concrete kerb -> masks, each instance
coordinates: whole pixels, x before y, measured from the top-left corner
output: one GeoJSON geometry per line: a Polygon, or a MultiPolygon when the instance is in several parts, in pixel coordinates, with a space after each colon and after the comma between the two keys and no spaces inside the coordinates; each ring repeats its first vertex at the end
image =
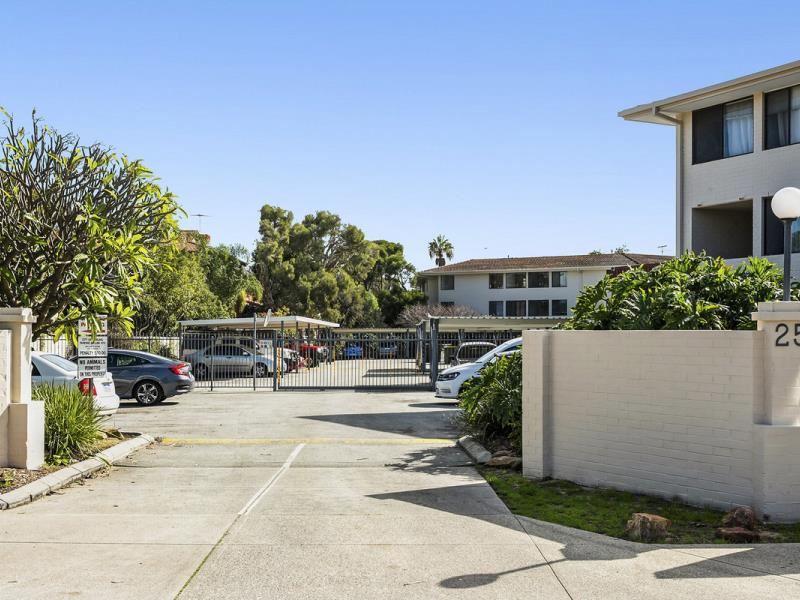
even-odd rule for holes
{"type": "Polygon", "coordinates": [[[491,453],[487,450],[477,441],[471,436],[464,436],[458,440],[458,444],[468,455],[475,464],[484,464],[492,457],[491,453]]]}
{"type": "Polygon", "coordinates": [[[125,458],[136,451],[151,444],[155,441],[151,435],[135,432],[122,432],[126,435],[136,435],[137,437],[125,440],[103,451],[88,459],[65,467],[9,492],[0,495],[0,510],[10,509],[24,505],[88,476],[101,469],[125,458]]]}

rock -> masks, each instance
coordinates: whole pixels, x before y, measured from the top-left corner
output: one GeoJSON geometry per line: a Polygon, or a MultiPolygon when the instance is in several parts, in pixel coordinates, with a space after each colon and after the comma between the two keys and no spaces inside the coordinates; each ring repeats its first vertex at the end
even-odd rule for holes
{"type": "Polygon", "coordinates": [[[741,527],[723,527],[716,530],[718,536],[732,543],[752,543],[760,540],[760,533],[741,527]]]}
{"type": "Polygon", "coordinates": [[[742,528],[750,530],[755,530],[758,524],[758,521],[755,513],[752,508],[745,506],[739,506],[725,514],[722,520],[723,528],[742,528]]]}
{"type": "Polygon", "coordinates": [[[495,457],[514,456],[514,452],[512,450],[506,449],[502,449],[493,453],[492,456],[495,457]]]}
{"type": "Polygon", "coordinates": [[[762,542],[771,543],[775,543],[783,541],[783,536],[776,532],[765,531],[761,531],[759,534],[759,540],[762,542]]]}
{"type": "Polygon", "coordinates": [[[496,456],[488,460],[485,465],[490,467],[505,468],[514,469],[519,462],[521,465],[521,461],[518,457],[512,456],[496,456]]]}
{"type": "Polygon", "coordinates": [[[671,523],[669,519],[657,515],[646,513],[634,513],[631,518],[627,523],[626,529],[626,533],[629,539],[636,541],[647,542],[654,542],[662,540],[666,537],[668,528],[671,523]]]}

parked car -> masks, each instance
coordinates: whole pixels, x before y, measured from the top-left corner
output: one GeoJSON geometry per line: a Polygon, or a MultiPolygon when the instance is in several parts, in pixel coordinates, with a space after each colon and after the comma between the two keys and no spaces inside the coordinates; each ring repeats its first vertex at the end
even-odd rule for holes
{"type": "Polygon", "coordinates": [[[93,378],[90,391],[90,382],[88,378],[78,380],[78,369],[77,364],[57,354],[35,351],[31,353],[32,383],[33,387],[45,384],[68,386],[75,386],[86,395],[92,394],[94,403],[101,415],[110,415],[115,413],[119,406],[120,399],[116,392],[112,373],[108,372],[101,378],[93,378]]]}
{"type": "Polygon", "coordinates": [[[214,377],[225,378],[252,376],[255,370],[255,377],[264,377],[271,376],[274,371],[274,365],[272,357],[254,353],[237,344],[210,345],[187,356],[187,361],[191,363],[194,374],[197,379],[206,379],[213,375],[214,377]]]}
{"type": "MultiPolygon", "coordinates": [[[[191,362],[190,357],[198,351],[209,348],[212,343],[218,346],[240,346],[252,355],[255,346],[258,354],[270,359],[271,365],[273,354],[273,340],[258,339],[254,341],[252,335],[231,335],[217,336],[210,334],[198,334],[188,333],[184,335],[182,356],[184,360],[191,362]]],[[[278,348],[277,353],[283,360],[281,369],[285,372],[299,369],[299,354],[287,348],[278,348]]]]}
{"type": "Polygon", "coordinates": [[[435,396],[441,398],[458,398],[459,391],[464,382],[478,375],[484,366],[505,355],[520,351],[522,347],[522,337],[508,341],[492,349],[479,358],[475,362],[462,364],[445,369],[438,375],[435,387],[435,396]]]}
{"type": "Polygon", "coordinates": [[[479,358],[497,346],[494,343],[485,341],[468,341],[460,344],[456,352],[453,356],[450,363],[453,366],[474,362],[479,358]]]}
{"type": "Polygon", "coordinates": [[[381,358],[397,358],[399,350],[397,344],[393,342],[380,342],[378,350],[378,356],[381,358]]]}
{"type": "Polygon", "coordinates": [[[306,367],[314,367],[323,363],[328,362],[329,356],[329,351],[327,347],[308,341],[301,341],[300,343],[296,342],[288,344],[291,349],[299,353],[304,360],[306,367]]]}
{"type": "Polygon", "coordinates": [[[364,349],[361,343],[350,341],[352,342],[347,342],[342,352],[342,357],[345,359],[358,359],[363,358],[364,353],[364,349]]]}
{"type": "Polygon", "coordinates": [[[188,393],[194,389],[195,382],[190,363],[170,359],[144,351],[108,349],[108,369],[113,375],[119,395],[123,398],[133,398],[141,405],[153,405],[173,396],[188,393]]]}

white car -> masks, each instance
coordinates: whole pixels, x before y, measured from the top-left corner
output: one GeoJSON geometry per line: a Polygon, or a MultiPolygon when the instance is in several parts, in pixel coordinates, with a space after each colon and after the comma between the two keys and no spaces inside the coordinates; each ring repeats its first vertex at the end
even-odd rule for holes
{"type": "MultiPolygon", "coordinates": [[[[77,365],[73,362],[56,354],[35,351],[31,353],[32,371],[32,385],[35,387],[39,385],[46,384],[69,386],[74,385],[86,395],[90,394],[89,385],[89,379],[78,379],[77,365]]],[[[119,407],[120,399],[116,392],[111,372],[107,372],[103,378],[94,378],[91,392],[93,395],[94,403],[101,415],[110,415],[115,413],[119,407]]]]}
{"type": "Polygon", "coordinates": [[[459,391],[464,382],[478,375],[483,367],[499,357],[522,350],[522,337],[508,341],[492,349],[474,362],[459,365],[448,368],[439,373],[435,386],[435,396],[439,398],[458,398],[459,391]]]}

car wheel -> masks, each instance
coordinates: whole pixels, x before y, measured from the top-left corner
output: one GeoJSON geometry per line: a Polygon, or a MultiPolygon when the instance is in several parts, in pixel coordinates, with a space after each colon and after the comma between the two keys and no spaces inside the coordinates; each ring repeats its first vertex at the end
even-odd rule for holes
{"type": "Polygon", "coordinates": [[[200,364],[195,366],[193,370],[194,370],[195,378],[199,380],[203,380],[207,378],[209,373],[208,367],[204,364],[200,364]]]}
{"type": "Polygon", "coordinates": [[[162,388],[156,383],[152,381],[144,381],[137,384],[134,389],[133,392],[134,399],[141,405],[148,406],[158,403],[164,399],[164,394],[162,388]]]}
{"type": "Polygon", "coordinates": [[[267,368],[263,363],[258,363],[255,369],[256,377],[260,378],[264,377],[268,375],[267,368]]]}

